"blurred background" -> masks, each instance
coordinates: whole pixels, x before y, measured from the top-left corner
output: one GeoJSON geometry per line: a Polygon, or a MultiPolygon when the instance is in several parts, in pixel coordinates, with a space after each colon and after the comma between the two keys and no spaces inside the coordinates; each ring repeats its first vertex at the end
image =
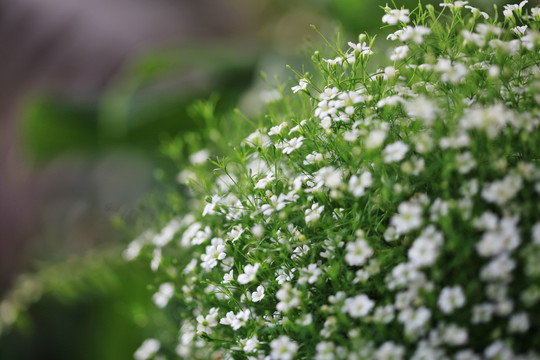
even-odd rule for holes
{"type": "MultiPolygon", "coordinates": [[[[201,122],[189,114],[195,100],[213,98],[218,114],[239,107],[246,115],[260,112],[268,86],[258,75],[263,70],[271,80],[277,76],[292,87],[294,74],[284,66],[309,69],[310,55],[323,41],[308,25],[315,24],[321,32],[333,39],[339,30],[343,39],[355,39],[360,32],[385,35],[380,22],[386,1],[364,0],[196,0],[0,0],[0,359],[129,359],[145,337],[155,335],[161,314],[150,301],[152,290],[145,287],[152,275],[146,261],[125,262],[120,255],[127,242],[152,221],[159,222],[151,204],[159,204],[165,188],[174,187],[166,175],[179,169],[163,152],[163,143],[201,130],[201,122]],[[141,217],[149,223],[139,224],[141,217]]],[[[493,1],[470,1],[471,5],[492,9],[493,1]]],[[[394,1],[397,6],[416,7],[417,0],[394,1]]]]}

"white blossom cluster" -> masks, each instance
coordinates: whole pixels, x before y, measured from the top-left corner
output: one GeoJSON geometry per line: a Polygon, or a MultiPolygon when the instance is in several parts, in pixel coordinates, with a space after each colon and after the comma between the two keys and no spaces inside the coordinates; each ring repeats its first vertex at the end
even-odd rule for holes
{"type": "Polygon", "coordinates": [[[331,60],[314,57],[324,81],[320,87],[315,75],[301,74],[281,111],[267,116],[267,128],[259,128],[241,142],[229,160],[217,161],[216,177],[209,174],[206,150],[191,157],[191,176],[179,179],[192,185],[195,195],[190,213],[176,217],[155,235],[146,233],[131,244],[125,255],[132,260],[142,249],[150,254],[157,281],[154,299],[157,306],[179,313],[183,319],[174,342],[158,343],[154,338],[144,343],[135,358],[148,358],[164,348],[174,349],[179,358],[247,359],[251,360],[324,359],[422,360],[540,359],[540,52],[539,9],[525,10],[526,3],[505,6],[501,23],[463,1],[441,3],[439,11],[429,6],[414,10],[385,8],[383,22],[398,29],[388,38],[398,43],[390,53],[391,65],[372,74],[367,71],[373,43],[365,35],[331,60]]]}

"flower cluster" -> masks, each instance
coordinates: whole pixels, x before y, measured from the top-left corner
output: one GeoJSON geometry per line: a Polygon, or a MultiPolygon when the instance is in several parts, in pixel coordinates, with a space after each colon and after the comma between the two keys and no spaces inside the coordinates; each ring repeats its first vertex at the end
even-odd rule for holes
{"type": "Polygon", "coordinates": [[[524,3],[506,6],[501,23],[462,0],[413,10],[385,8],[383,22],[398,29],[388,37],[394,43],[388,67],[370,73],[373,40],[364,35],[344,51],[337,47],[330,59],[313,56],[319,71],[314,74],[298,74],[299,82],[282,100],[283,106],[265,117],[266,123],[244,139],[228,159],[215,161],[214,176],[208,170],[207,151],[192,155],[191,176],[178,177],[192,186],[194,195],[190,212],[174,218],[155,235],[146,233],[131,244],[125,255],[132,259],[142,249],[151,256],[157,279],[154,301],[158,307],[171,308],[183,317],[173,341],[148,340],[137,353],[137,359],[172,349],[181,358],[263,359],[268,360],[291,359],[444,359],[465,360],[488,359],[540,359],[540,77],[539,9],[525,10],[524,3]],[[182,263],[178,254],[189,259],[182,263]]]}

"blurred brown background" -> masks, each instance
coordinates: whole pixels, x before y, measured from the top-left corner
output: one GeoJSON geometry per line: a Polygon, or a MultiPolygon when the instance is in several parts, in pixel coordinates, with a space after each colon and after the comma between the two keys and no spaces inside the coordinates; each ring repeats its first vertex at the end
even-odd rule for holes
{"type": "Polygon", "coordinates": [[[134,155],[113,155],[101,161],[73,156],[64,156],[44,164],[32,164],[21,147],[21,109],[27,97],[35,93],[45,93],[68,102],[90,103],[99,101],[101,94],[115,79],[126,62],[144,53],[160,47],[192,43],[217,41],[229,38],[243,38],[249,27],[244,10],[235,3],[218,0],[189,1],[83,0],[1,0],[0,8],[0,294],[7,286],[12,275],[23,263],[24,250],[41,226],[56,227],[53,231],[59,238],[67,236],[71,239],[68,244],[59,241],[58,245],[84,248],[106,237],[110,229],[103,215],[104,207],[132,201],[150,186],[150,164],[134,155]]]}

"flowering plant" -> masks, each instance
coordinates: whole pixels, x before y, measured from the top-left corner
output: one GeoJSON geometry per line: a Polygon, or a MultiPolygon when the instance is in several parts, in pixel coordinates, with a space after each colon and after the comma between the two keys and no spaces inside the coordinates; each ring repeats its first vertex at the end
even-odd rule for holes
{"type": "Polygon", "coordinates": [[[191,167],[183,170],[179,179],[193,190],[188,212],[176,215],[158,233],[147,232],[132,242],[125,254],[130,259],[142,252],[150,254],[158,285],[153,299],[157,306],[170,308],[182,318],[172,340],[147,339],[135,354],[136,360],[154,357],[260,359],[540,359],[540,265],[540,56],[539,9],[525,10],[522,4],[506,6],[502,22],[460,0],[441,4],[441,10],[420,5],[414,10],[384,8],[383,22],[397,29],[388,38],[397,43],[390,54],[391,66],[370,72],[374,39],[362,34],[358,43],[349,42],[346,50],[334,45],[331,60],[314,53],[318,74],[298,73],[298,84],[274,103],[258,129],[229,151],[230,156],[209,161],[207,150],[194,153],[191,167]],[[187,256],[185,264],[177,259],[187,256]]]}

